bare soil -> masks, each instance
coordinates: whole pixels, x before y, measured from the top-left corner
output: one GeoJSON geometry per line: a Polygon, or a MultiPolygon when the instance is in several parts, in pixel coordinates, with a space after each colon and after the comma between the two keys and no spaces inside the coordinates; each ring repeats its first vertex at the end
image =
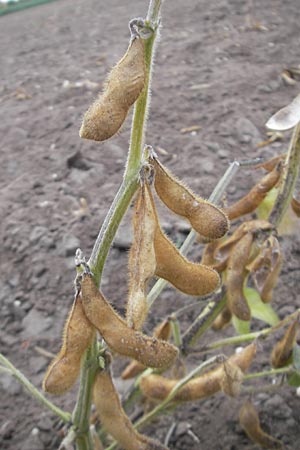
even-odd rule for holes
{"type": "MultiPolygon", "coordinates": [[[[126,50],[129,36],[127,24],[131,18],[145,15],[147,2],[135,1],[62,0],[0,18],[0,58],[1,62],[0,107],[1,160],[0,171],[1,201],[1,287],[0,291],[1,321],[0,340],[2,352],[39,388],[49,359],[39,348],[55,353],[59,349],[63,324],[73,298],[74,252],[79,245],[88,256],[98,231],[121,181],[130,135],[130,118],[116,137],[102,144],[81,140],[78,135],[82,115],[101,88],[107,72],[126,50]],[[88,214],[80,215],[81,197],[87,201],[88,214]]],[[[299,81],[292,85],[286,84],[280,75],[284,68],[299,65],[299,31],[300,13],[298,1],[259,0],[165,1],[154,72],[151,110],[149,116],[146,142],[158,150],[163,162],[198,193],[207,198],[231,160],[259,157],[270,157],[286,150],[289,136],[264,148],[257,147],[258,143],[267,138],[264,124],[273,113],[299,93],[299,81]],[[200,127],[198,131],[182,133],[180,129],[196,125],[200,127]]],[[[173,422],[176,426],[169,440],[170,449],[243,450],[255,448],[238,425],[238,411],[245,396],[233,400],[219,394],[208,400],[185,405],[144,430],[163,442],[173,422]]],[[[0,447],[4,450],[56,450],[63,434],[60,421],[36,402],[8,375],[0,375],[0,447]]],[[[275,393],[261,393],[252,397],[260,412],[263,428],[284,442],[285,448],[300,449],[300,401],[294,388],[284,386],[275,393]]],[[[274,297],[274,307],[281,318],[300,307],[299,282],[300,239],[299,232],[281,238],[286,259],[274,297]]],[[[109,256],[102,284],[103,291],[120,312],[124,312],[127,284],[127,249],[130,244],[130,214],[127,215],[109,256]]],[[[150,332],[155,323],[181,306],[195,301],[167,288],[157,301],[145,329],[150,332]]],[[[261,174],[245,169],[240,171],[227,191],[227,201],[231,202],[241,197],[261,174]]],[[[185,230],[181,222],[162,207],[162,221],[174,240],[183,239],[185,230]]],[[[254,369],[268,368],[272,341],[265,341],[254,369]]],[[[71,412],[76,394],[75,388],[71,393],[54,401],[71,412]]],[[[120,373],[126,361],[116,361],[114,375],[120,392],[124,392],[128,385],[121,382],[120,373]]],[[[196,308],[183,315],[182,329],[186,328],[200,308],[196,308]]],[[[230,327],[225,333],[205,335],[204,342],[234,333],[230,327]]],[[[192,254],[198,258],[201,247],[196,246],[192,254]]],[[[252,328],[265,326],[254,320],[252,328]]],[[[197,359],[191,358],[187,364],[192,367],[197,359]]]]}

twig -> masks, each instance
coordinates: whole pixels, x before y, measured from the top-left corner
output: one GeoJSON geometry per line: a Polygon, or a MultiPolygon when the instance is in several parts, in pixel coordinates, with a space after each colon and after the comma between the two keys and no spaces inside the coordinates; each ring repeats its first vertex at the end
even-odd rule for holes
{"type": "Polygon", "coordinates": [[[65,412],[56,406],[45,397],[26,377],[13,365],[4,355],[0,354],[0,363],[4,365],[10,372],[12,376],[13,376],[24,386],[27,391],[43,405],[49,409],[55,414],[62,420],[66,423],[69,423],[71,420],[71,414],[66,412],[65,412]]]}

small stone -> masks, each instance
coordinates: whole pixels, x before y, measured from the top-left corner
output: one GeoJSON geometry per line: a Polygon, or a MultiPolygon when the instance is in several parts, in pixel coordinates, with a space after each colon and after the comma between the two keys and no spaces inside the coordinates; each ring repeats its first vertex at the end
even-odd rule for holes
{"type": "Polygon", "coordinates": [[[0,381],[0,383],[2,387],[7,394],[12,396],[21,394],[22,389],[21,385],[19,383],[12,375],[4,373],[5,374],[1,374],[0,381]]]}
{"type": "Polygon", "coordinates": [[[230,157],[230,152],[228,150],[224,149],[220,149],[217,153],[217,156],[221,159],[229,159],[230,157]]]}
{"type": "Polygon", "coordinates": [[[214,173],[215,169],[215,165],[213,161],[212,160],[207,158],[203,158],[201,161],[201,168],[204,173],[209,174],[214,173]]]}
{"type": "Polygon", "coordinates": [[[133,235],[132,226],[130,222],[124,222],[123,224],[122,222],[118,230],[113,244],[115,248],[117,248],[121,250],[128,250],[130,247],[132,243],[133,239],[133,235]]]}
{"type": "Polygon", "coordinates": [[[236,125],[236,133],[240,143],[245,144],[250,143],[254,146],[256,146],[261,140],[261,135],[259,131],[255,125],[248,119],[246,117],[242,117],[237,120],[236,125]]]}
{"type": "Polygon", "coordinates": [[[88,171],[92,166],[83,156],[79,150],[72,155],[68,157],[66,163],[68,168],[73,168],[78,169],[82,171],[88,171]]]}
{"type": "Polygon", "coordinates": [[[215,153],[219,152],[220,151],[220,147],[218,143],[212,142],[206,142],[207,149],[215,153]]]}
{"type": "Polygon", "coordinates": [[[4,439],[10,439],[15,429],[15,426],[13,422],[14,421],[8,420],[1,425],[0,430],[0,436],[4,439]]]}
{"type": "Polygon", "coordinates": [[[51,317],[46,317],[40,312],[35,309],[31,309],[29,313],[26,315],[22,321],[23,332],[22,333],[22,338],[26,339],[34,337],[41,337],[41,336],[45,337],[45,331],[49,329],[52,326],[53,320],[51,317]]]}
{"type": "Polygon", "coordinates": [[[292,410],[284,401],[280,395],[276,394],[264,403],[266,404],[264,405],[266,409],[273,417],[281,419],[287,419],[291,417],[292,415],[292,410]]]}
{"type": "Polygon", "coordinates": [[[46,227],[42,226],[35,226],[32,230],[29,237],[29,241],[33,244],[37,243],[41,238],[43,236],[47,235],[48,231],[48,230],[46,227]]]}
{"type": "Polygon", "coordinates": [[[64,235],[62,240],[60,253],[66,257],[73,256],[74,258],[76,250],[80,247],[80,240],[75,236],[71,234],[67,234],[69,235],[64,235]]]}

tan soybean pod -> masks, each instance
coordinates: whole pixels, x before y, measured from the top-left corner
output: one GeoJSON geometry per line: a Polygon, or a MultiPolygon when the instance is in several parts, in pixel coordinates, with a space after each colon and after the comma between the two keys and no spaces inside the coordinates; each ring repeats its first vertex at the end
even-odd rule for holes
{"type": "Polygon", "coordinates": [[[260,446],[264,448],[278,450],[283,449],[283,446],[281,442],[264,432],[261,428],[258,414],[254,406],[250,400],[247,400],[243,405],[239,413],[239,421],[241,426],[250,439],[254,442],[260,446]]]}
{"type": "Polygon", "coordinates": [[[75,299],[64,328],[63,339],[61,350],[51,363],[48,368],[43,381],[43,389],[52,394],[62,394],[71,388],[76,381],[79,375],[82,356],[87,348],[91,343],[95,334],[95,329],[86,316],[83,310],[81,299],[77,296],[75,299]]]}
{"type": "Polygon", "coordinates": [[[187,219],[195,230],[198,233],[203,237],[210,239],[217,239],[225,235],[229,229],[229,222],[225,213],[213,204],[195,195],[190,189],[186,187],[159,162],[157,158],[153,155],[152,161],[154,166],[155,172],[154,186],[158,195],[165,205],[175,213],[187,219]]]}
{"type": "Polygon", "coordinates": [[[93,399],[99,419],[106,430],[118,443],[124,450],[167,450],[167,448],[159,443],[137,432],[134,428],[130,420],[123,409],[117,392],[114,385],[108,369],[97,372],[93,387],[93,399]]]}
{"type": "Polygon", "coordinates": [[[244,378],[244,373],[237,364],[233,363],[229,360],[226,360],[223,365],[223,372],[222,376],[220,380],[220,386],[222,391],[227,395],[232,397],[236,397],[239,395],[242,382],[244,378]]]}
{"type": "Polygon", "coordinates": [[[216,240],[209,243],[205,245],[201,260],[201,264],[209,266],[215,270],[219,273],[221,273],[226,269],[228,256],[226,256],[221,259],[216,259],[216,255],[221,256],[219,255],[218,254],[218,248],[221,243],[220,242],[216,240]]]}
{"type": "MultiPolygon", "coordinates": [[[[145,370],[146,368],[144,365],[139,362],[135,360],[133,360],[126,366],[121,375],[121,378],[125,380],[130,379],[135,377],[145,370]]],[[[171,332],[171,325],[170,321],[167,319],[160,324],[156,327],[153,333],[154,338],[161,339],[166,341],[170,338],[171,332]]]]}
{"type": "Polygon", "coordinates": [[[291,323],[283,337],[274,347],[271,354],[271,363],[274,368],[280,368],[285,366],[290,363],[291,358],[294,345],[295,345],[297,336],[299,332],[299,317],[291,323]]]}
{"type": "Polygon", "coordinates": [[[123,123],[131,106],[134,104],[144,87],[146,75],[144,53],[144,40],[138,37],[134,37],[131,41],[127,52],[112,70],[105,84],[103,92],[88,109],[84,116],[82,125],[80,131],[80,137],[97,141],[103,141],[113,136],[119,130],[123,123]]]}
{"type": "MultiPolygon", "coordinates": [[[[220,364],[216,368],[201,375],[191,380],[181,388],[175,396],[173,401],[183,402],[196,400],[208,397],[216,393],[221,390],[221,381],[224,376],[224,364],[220,364]]],[[[163,400],[168,396],[179,380],[173,379],[168,379],[160,375],[155,374],[151,374],[142,377],[140,383],[140,389],[145,396],[154,400],[163,400]]],[[[255,342],[244,348],[241,352],[230,357],[227,361],[231,364],[236,365],[244,373],[247,371],[251,364],[256,353],[257,346],[255,342]]]]}
{"type": "Polygon", "coordinates": [[[157,218],[153,209],[153,205],[149,196],[149,192],[144,182],[139,190],[135,205],[133,220],[134,239],[129,254],[129,292],[127,304],[127,310],[126,317],[128,326],[135,329],[141,329],[142,326],[147,316],[148,308],[146,289],[148,280],[155,275],[156,265],[156,261],[154,243],[154,238],[157,225],[157,218]]]}
{"type": "Polygon", "coordinates": [[[177,249],[173,243],[168,239],[159,226],[158,226],[156,230],[154,243],[155,247],[156,260],[157,264],[156,269],[156,275],[168,281],[181,291],[188,295],[195,296],[203,296],[212,292],[218,288],[220,284],[220,278],[218,273],[210,267],[188,261],[177,249]]]}
{"type": "Polygon", "coordinates": [[[202,296],[209,294],[219,287],[220,283],[220,278],[217,272],[210,267],[188,261],[178,250],[175,246],[166,236],[163,232],[160,226],[152,193],[149,185],[145,182],[156,218],[156,226],[154,240],[154,245],[156,261],[156,266],[155,275],[168,281],[172,284],[179,290],[189,295],[202,296]]]}
{"type": "Polygon", "coordinates": [[[228,259],[226,280],[227,306],[231,313],[241,320],[248,321],[251,319],[251,312],[246,299],[243,293],[243,286],[245,277],[247,272],[245,268],[248,261],[253,241],[253,233],[248,232],[237,242],[231,251],[228,259]]]}
{"type": "Polygon", "coordinates": [[[261,298],[264,303],[268,303],[272,301],[273,290],[276,286],[281,269],[283,259],[278,239],[272,235],[264,242],[257,257],[246,267],[251,272],[257,289],[260,294],[261,298]]]}
{"type": "Polygon", "coordinates": [[[177,358],[178,350],[175,346],[162,340],[147,336],[138,331],[131,329],[126,323],[114,310],[104,297],[99,291],[90,274],[83,274],[81,285],[81,295],[84,311],[87,317],[90,321],[98,330],[110,349],[116,353],[136,359],[147,367],[160,368],[165,369],[171,366],[177,358]]]}
{"type": "Polygon", "coordinates": [[[279,162],[272,171],[263,177],[248,193],[237,202],[225,209],[224,210],[230,220],[237,218],[250,213],[254,211],[260,204],[264,199],[269,191],[277,184],[280,178],[282,171],[283,164],[279,162]]]}

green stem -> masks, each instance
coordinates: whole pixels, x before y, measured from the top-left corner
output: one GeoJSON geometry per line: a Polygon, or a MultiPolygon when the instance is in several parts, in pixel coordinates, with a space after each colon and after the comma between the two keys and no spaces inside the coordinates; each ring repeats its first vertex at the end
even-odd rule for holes
{"type": "MultiPolygon", "coordinates": [[[[154,47],[160,7],[160,3],[156,0],[150,4],[148,14],[156,31],[149,38],[145,40],[145,51],[146,81],[145,86],[136,103],[134,109],[129,152],[122,183],[116,196],[106,217],[96,240],[88,263],[94,275],[94,280],[99,287],[106,258],[120,223],[138,187],[138,180],[141,163],[146,125],[147,111],[149,107],[151,72],[154,47]]],[[[91,450],[93,447],[92,438],[89,429],[89,417],[91,405],[91,393],[96,370],[97,354],[97,345],[95,340],[92,346],[87,352],[83,362],[80,385],[77,402],[73,415],[74,427],[76,431],[76,438],[77,450],[91,450]]]]}
{"type": "Polygon", "coordinates": [[[183,354],[189,353],[189,347],[194,345],[196,341],[200,338],[211,325],[215,319],[223,309],[226,303],[226,298],[224,294],[224,288],[222,288],[220,292],[215,295],[215,300],[210,301],[204,309],[191,325],[185,332],[182,337],[182,345],[181,350],[183,354]]]}
{"type": "Polygon", "coordinates": [[[45,397],[26,377],[7,359],[4,355],[0,354],[0,363],[4,365],[8,369],[12,376],[13,376],[24,386],[27,391],[43,405],[45,406],[55,414],[63,421],[68,424],[71,420],[71,414],[65,412],[56,406],[45,397]]]}
{"type": "Polygon", "coordinates": [[[173,314],[170,318],[171,327],[175,345],[176,347],[180,348],[182,344],[182,340],[179,322],[176,316],[174,315],[173,314]]]}
{"type": "Polygon", "coordinates": [[[206,346],[199,350],[199,352],[206,352],[210,351],[215,350],[224,346],[240,344],[246,342],[252,341],[256,339],[261,337],[265,337],[275,332],[280,328],[284,326],[299,315],[299,309],[281,321],[275,326],[266,328],[257,332],[254,332],[222,339],[214,342],[206,346]]]}
{"type": "Polygon", "coordinates": [[[93,344],[87,350],[82,362],[80,384],[77,398],[77,402],[74,409],[72,419],[73,425],[76,435],[76,444],[78,450],[93,450],[93,445],[90,430],[89,418],[92,399],[92,388],[94,380],[98,367],[98,347],[96,339],[94,339],[93,344]]]}
{"type": "Polygon", "coordinates": [[[279,191],[275,204],[270,215],[269,220],[275,227],[278,227],[282,220],[290,202],[294,189],[299,171],[300,159],[300,122],[294,128],[289,147],[285,163],[284,173],[280,184],[279,191]]]}
{"type": "Polygon", "coordinates": [[[263,377],[267,376],[271,376],[279,374],[283,374],[288,373],[292,371],[292,368],[290,367],[282,367],[284,368],[272,369],[265,371],[248,374],[244,376],[244,380],[263,377]]]}

